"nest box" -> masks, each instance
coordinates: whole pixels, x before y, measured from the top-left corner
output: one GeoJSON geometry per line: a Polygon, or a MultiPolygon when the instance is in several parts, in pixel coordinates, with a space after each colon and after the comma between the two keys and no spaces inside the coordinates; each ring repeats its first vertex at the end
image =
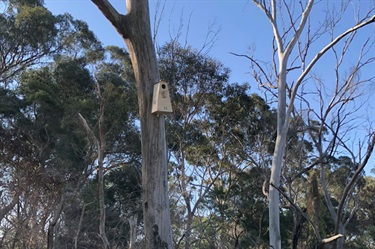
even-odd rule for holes
{"type": "Polygon", "coordinates": [[[171,102],[170,96],[167,83],[163,81],[160,81],[154,85],[153,94],[152,109],[152,113],[155,114],[164,114],[171,113],[173,112],[171,102]]]}

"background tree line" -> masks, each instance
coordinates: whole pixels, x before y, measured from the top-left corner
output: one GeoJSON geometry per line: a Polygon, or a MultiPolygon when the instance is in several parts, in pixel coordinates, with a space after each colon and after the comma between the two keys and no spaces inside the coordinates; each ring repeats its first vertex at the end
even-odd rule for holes
{"type": "MultiPolygon", "coordinates": [[[[83,21],[76,20],[68,14],[55,16],[46,9],[41,1],[1,1],[6,7],[0,18],[0,202],[0,248],[104,248],[145,247],[143,229],[141,163],[141,139],[135,81],[128,52],[122,48],[112,46],[103,47],[83,21]]],[[[189,46],[183,46],[174,40],[157,49],[161,78],[169,82],[174,114],[165,118],[167,135],[169,192],[174,248],[269,248],[268,187],[277,130],[277,110],[269,100],[253,92],[249,85],[229,82],[230,70],[220,62],[189,46]]],[[[374,134],[370,131],[361,142],[359,150],[352,150],[346,138],[350,130],[359,126],[354,118],[358,109],[352,109],[351,103],[363,94],[362,85],[372,81],[360,78],[359,69],[371,63],[373,56],[360,58],[346,78],[339,75],[332,99],[320,102],[319,108],[309,106],[309,96],[300,93],[298,100],[303,108],[295,108],[290,121],[282,174],[283,184],[275,186],[280,194],[281,245],[286,248],[312,248],[320,246],[323,239],[339,233],[345,235],[329,245],[333,248],[372,248],[375,243],[375,214],[373,209],[375,189],[375,179],[365,175],[363,169],[371,155],[374,144],[374,134]]],[[[261,86],[265,76],[256,60],[251,60],[254,78],[261,86]]],[[[308,80],[316,85],[315,98],[324,99],[324,87],[315,75],[308,80]]],[[[369,51],[374,44],[364,43],[362,51],[369,51]]],[[[344,55],[346,51],[344,46],[336,55],[344,55]]],[[[340,56],[337,57],[337,73],[340,69],[340,56]]],[[[264,96],[273,95],[271,86],[264,96]]],[[[277,79],[268,79],[270,84],[277,79]]]]}

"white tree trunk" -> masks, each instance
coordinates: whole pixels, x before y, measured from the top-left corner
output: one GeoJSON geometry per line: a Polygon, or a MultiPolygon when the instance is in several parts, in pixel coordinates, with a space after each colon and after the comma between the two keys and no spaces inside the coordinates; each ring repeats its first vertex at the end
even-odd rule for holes
{"type": "MultiPolygon", "coordinates": [[[[278,25],[278,15],[279,7],[276,0],[264,1],[252,0],[266,15],[272,26],[276,47],[274,51],[278,56],[278,60],[274,63],[278,65],[278,71],[276,76],[277,80],[278,96],[277,135],[275,147],[273,156],[271,172],[270,183],[279,188],[281,171],[283,163],[283,157],[287,139],[287,135],[290,117],[293,109],[294,103],[299,87],[305,78],[319,59],[336,44],[346,36],[351,33],[355,32],[359,29],[374,22],[375,22],[375,15],[367,20],[360,23],[340,34],[327,45],[321,49],[309,63],[304,60],[304,66],[300,76],[294,82],[293,86],[290,90],[289,102],[286,106],[286,96],[287,76],[286,78],[288,59],[298,40],[304,28],[309,15],[314,4],[314,0],[309,0],[303,10],[298,27],[296,25],[297,21],[292,21],[295,33],[293,34],[288,42],[285,35],[280,32],[279,28],[284,25],[278,25]]],[[[271,248],[280,249],[281,245],[279,213],[280,203],[278,190],[270,184],[268,193],[269,201],[269,235],[271,248]]],[[[284,3],[286,8],[289,9],[288,5],[284,3]]]]}
{"type": "Polygon", "coordinates": [[[286,66],[284,58],[286,58],[282,55],[279,55],[279,59],[281,62],[279,74],[278,89],[278,102],[277,125],[277,135],[273,157],[271,171],[269,191],[269,232],[270,244],[271,248],[281,249],[280,221],[280,198],[278,189],[274,188],[272,184],[277,187],[280,187],[281,171],[283,163],[283,158],[286,144],[286,140],[288,129],[289,117],[286,116],[286,66]]]}

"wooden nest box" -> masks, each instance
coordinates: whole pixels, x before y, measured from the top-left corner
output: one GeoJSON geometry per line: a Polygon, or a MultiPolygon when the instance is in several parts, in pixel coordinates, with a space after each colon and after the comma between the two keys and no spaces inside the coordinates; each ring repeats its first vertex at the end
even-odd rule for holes
{"type": "Polygon", "coordinates": [[[160,81],[154,85],[153,92],[152,109],[152,113],[157,115],[162,114],[166,114],[171,113],[173,112],[171,102],[170,96],[168,88],[168,84],[164,81],[160,81]]]}

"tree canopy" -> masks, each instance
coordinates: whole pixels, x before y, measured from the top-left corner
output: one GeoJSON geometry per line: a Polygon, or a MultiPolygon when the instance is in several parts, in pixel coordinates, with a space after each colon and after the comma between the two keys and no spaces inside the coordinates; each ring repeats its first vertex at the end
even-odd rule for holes
{"type": "MultiPolygon", "coordinates": [[[[164,117],[146,117],[166,125],[167,183],[173,244],[173,248],[270,248],[270,190],[279,194],[277,210],[280,223],[280,245],[284,248],[372,248],[375,244],[375,214],[374,209],[375,179],[363,172],[374,149],[375,137],[370,124],[360,124],[369,132],[360,137],[357,148],[352,147],[351,132],[359,127],[355,115],[361,107],[353,103],[366,94],[363,90],[372,79],[360,77],[360,69],[373,65],[374,58],[364,52],[346,74],[342,74],[341,58],[348,52],[346,47],[334,50],[336,85],[330,88],[315,74],[307,74],[304,67],[309,44],[323,34],[317,33],[305,44],[307,48],[292,53],[283,76],[273,67],[271,77],[257,58],[244,55],[250,62],[252,77],[249,83],[230,82],[230,69],[213,57],[175,39],[159,47],[156,59],[161,79],[168,82],[174,113],[164,117]],[[299,82],[285,81],[285,100],[290,102],[282,109],[288,113],[287,129],[280,127],[280,107],[273,102],[280,92],[272,87],[281,85],[279,81],[296,75],[291,68],[301,69],[306,79],[299,82]],[[281,132],[286,130],[279,184],[270,179],[281,132]],[[297,82],[312,91],[295,91],[297,82]],[[264,90],[259,91],[254,82],[264,90]]],[[[145,232],[145,185],[144,152],[145,135],[142,131],[143,103],[139,99],[139,72],[135,73],[132,56],[127,49],[115,46],[104,47],[84,21],[74,19],[70,14],[54,15],[44,6],[43,1],[3,1],[5,8],[0,20],[0,248],[145,248],[150,245],[145,232]]],[[[297,31],[296,26],[281,28],[272,48],[275,57],[287,45],[291,30],[297,31]]],[[[273,9],[265,1],[254,1],[267,15],[276,28],[273,9]]],[[[361,51],[367,51],[372,45],[365,41],[361,51]]],[[[345,42],[348,47],[354,38],[349,35],[345,42]]],[[[292,21],[293,13],[288,11],[292,21]]]]}

